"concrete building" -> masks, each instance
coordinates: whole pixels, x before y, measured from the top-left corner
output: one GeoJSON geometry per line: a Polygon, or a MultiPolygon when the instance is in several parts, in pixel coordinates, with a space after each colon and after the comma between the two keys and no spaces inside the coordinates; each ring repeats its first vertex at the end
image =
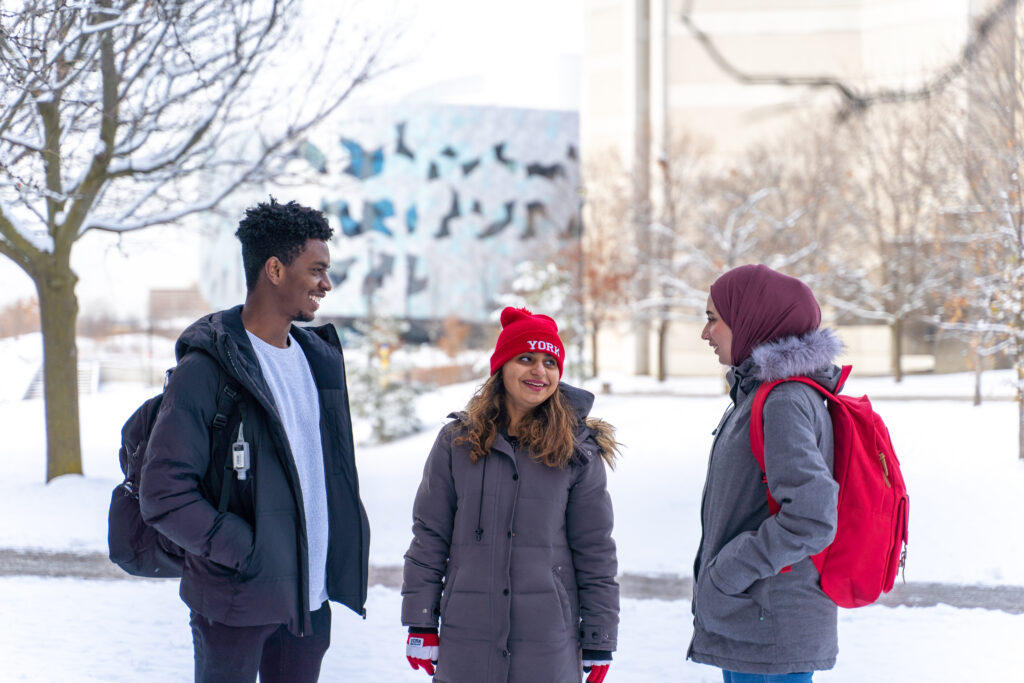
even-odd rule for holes
{"type": "MultiPolygon", "coordinates": [[[[319,148],[308,145],[303,154],[320,174],[321,182],[306,188],[306,203],[322,209],[334,227],[330,276],[334,289],[324,301],[319,315],[324,319],[351,320],[385,315],[436,328],[449,315],[477,325],[490,325],[501,295],[509,290],[520,262],[553,260],[559,252],[579,242],[579,203],[578,120],[575,111],[413,104],[359,109],[337,127],[319,148]]],[[[202,293],[217,308],[245,298],[234,223],[223,222],[208,249],[202,293]]]]}

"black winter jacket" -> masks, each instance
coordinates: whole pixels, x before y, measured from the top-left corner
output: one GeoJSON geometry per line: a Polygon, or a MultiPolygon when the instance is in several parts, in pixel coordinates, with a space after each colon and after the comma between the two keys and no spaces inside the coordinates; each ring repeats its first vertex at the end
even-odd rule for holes
{"type": "MultiPolygon", "coordinates": [[[[303,494],[282,421],[241,320],[241,306],[202,317],[183,332],[176,345],[177,366],[166,389],[140,474],[140,504],[144,519],[187,551],[179,594],[191,610],[231,627],[283,623],[296,636],[311,632],[303,494]],[[230,448],[243,418],[245,440],[250,444],[251,468],[245,481],[233,477],[228,511],[221,515],[217,509],[223,474],[221,467],[211,467],[211,450],[230,448]],[[225,428],[214,433],[211,424],[216,413],[218,392],[228,380],[241,389],[239,407],[232,414],[225,428]]],[[[329,598],[363,614],[367,591],[369,525],[359,495],[343,356],[337,333],[331,325],[314,328],[290,328],[308,360],[318,390],[329,521],[329,541],[326,577],[329,598]]],[[[216,454],[214,462],[220,463],[227,454],[216,454]]]]}

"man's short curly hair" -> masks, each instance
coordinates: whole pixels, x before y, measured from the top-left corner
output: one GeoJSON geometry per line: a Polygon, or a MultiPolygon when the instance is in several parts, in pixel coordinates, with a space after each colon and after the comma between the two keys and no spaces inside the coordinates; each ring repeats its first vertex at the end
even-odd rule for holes
{"type": "Polygon", "coordinates": [[[322,212],[299,204],[294,201],[282,204],[271,197],[269,203],[260,203],[246,210],[245,216],[240,222],[235,235],[241,242],[247,291],[252,292],[256,287],[261,269],[270,257],[275,256],[287,266],[300,254],[308,239],[330,240],[333,231],[322,212]]]}

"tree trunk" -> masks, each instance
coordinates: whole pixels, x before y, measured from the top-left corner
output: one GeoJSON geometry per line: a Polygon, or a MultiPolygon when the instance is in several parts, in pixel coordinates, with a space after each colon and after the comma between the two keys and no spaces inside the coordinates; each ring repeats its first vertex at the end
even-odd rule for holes
{"type": "Polygon", "coordinates": [[[667,320],[661,319],[658,325],[658,382],[664,382],[667,378],[667,340],[669,324],[667,320]]]}
{"type": "Polygon", "coordinates": [[[890,342],[891,368],[895,383],[901,382],[903,378],[902,363],[902,320],[897,317],[890,325],[890,342]]]}
{"type": "Polygon", "coordinates": [[[1017,377],[1017,386],[1016,399],[1018,410],[1018,458],[1024,461],[1024,359],[1018,354],[1016,363],[1017,377]]]}
{"type": "Polygon", "coordinates": [[[47,482],[59,476],[67,474],[82,474],[78,396],[78,362],[76,341],[77,301],[74,289],[77,279],[67,263],[50,266],[42,276],[34,278],[39,300],[44,356],[43,373],[47,444],[47,482]]]}
{"type": "Polygon", "coordinates": [[[639,375],[650,375],[650,321],[645,319],[638,319],[634,321],[635,347],[635,359],[634,374],[639,375]]]}
{"type": "Polygon", "coordinates": [[[973,406],[980,406],[982,403],[982,379],[983,375],[985,358],[981,354],[976,351],[975,356],[975,361],[976,365],[975,370],[975,380],[973,406]]]}
{"type": "MultiPolygon", "coordinates": [[[[1024,462],[1024,312],[1018,307],[1013,319],[1015,324],[1014,337],[1014,366],[1017,374],[1016,391],[1016,399],[1018,410],[1018,459],[1024,462]]],[[[1021,286],[1020,277],[1013,284],[1018,292],[1021,286]]],[[[1021,271],[1021,263],[1018,259],[1018,276],[1021,271]]]]}
{"type": "Polygon", "coordinates": [[[597,379],[599,370],[598,357],[598,344],[599,324],[593,323],[591,329],[592,377],[597,379]]]}

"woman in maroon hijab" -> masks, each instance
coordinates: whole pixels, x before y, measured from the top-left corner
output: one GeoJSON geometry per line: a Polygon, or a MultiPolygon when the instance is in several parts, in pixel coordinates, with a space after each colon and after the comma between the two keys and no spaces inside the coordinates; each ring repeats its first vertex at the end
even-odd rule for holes
{"type": "Polygon", "coordinates": [[[702,537],[694,566],[694,634],[688,652],[689,659],[722,668],[725,683],[756,681],[811,681],[813,671],[833,668],[837,652],[837,606],[820,590],[818,573],[809,557],[828,547],[835,533],[838,486],[832,477],[833,449],[831,420],[821,397],[813,388],[794,382],[781,384],[770,393],[764,406],[765,476],[756,461],[750,447],[751,404],[758,385],[765,381],[806,374],[834,391],[840,372],[833,361],[843,347],[832,331],[819,329],[821,311],[811,290],[800,281],[761,265],[747,265],[728,271],[713,283],[707,303],[707,322],[702,333],[727,371],[732,402],[715,430],[701,509],[702,537]],[[765,483],[781,506],[777,515],[769,514],[765,483]]]}

